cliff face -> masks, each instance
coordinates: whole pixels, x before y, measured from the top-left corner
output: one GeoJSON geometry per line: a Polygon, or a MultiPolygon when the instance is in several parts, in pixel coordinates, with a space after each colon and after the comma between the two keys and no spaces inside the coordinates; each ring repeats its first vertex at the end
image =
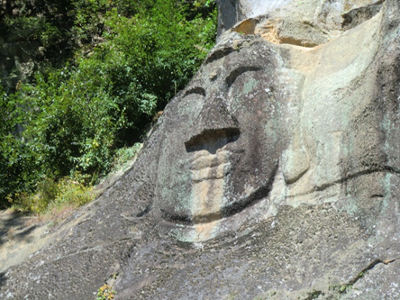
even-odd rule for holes
{"type": "Polygon", "coordinates": [[[220,16],[226,26],[217,45],[208,56],[199,72],[185,89],[172,100],[157,123],[134,165],[96,200],[78,211],[65,222],[50,230],[42,248],[20,264],[10,267],[2,273],[0,295],[6,299],[92,299],[105,282],[117,292],[116,299],[396,299],[400,296],[399,196],[400,150],[399,146],[400,54],[400,9],[398,1],[310,1],[266,1],[220,2],[220,7],[228,7],[227,16],[222,9],[220,16]],[[226,22],[232,15],[233,6],[236,19],[228,31],[226,22]],[[233,24],[247,16],[253,17],[233,24]]]}
{"type": "MultiPolygon", "coordinates": [[[[330,31],[330,35],[338,31],[342,31],[359,24],[363,21],[372,17],[379,10],[381,5],[385,1],[379,0],[345,0],[333,1],[325,0],[319,1],[269,0],[217,0],[219,11],[219,36],[223,32],[231,28],[237,23],[250,18],[254,18],[261,16],[272,18],[281,17],[281,21],[290,22],[295,21],[330,31]]],[[[309,32],[310,35],[315,32],[309,32]]]]}
{"type": "Polygon", "coordinates": [[[219,10],[219,35],[226,30],[230,29],[236,23],[245,19],[267,14],[276,11],[282,7],[286,7],[294,1],[294,0],[228,0],[216,0],[219,10]]]}

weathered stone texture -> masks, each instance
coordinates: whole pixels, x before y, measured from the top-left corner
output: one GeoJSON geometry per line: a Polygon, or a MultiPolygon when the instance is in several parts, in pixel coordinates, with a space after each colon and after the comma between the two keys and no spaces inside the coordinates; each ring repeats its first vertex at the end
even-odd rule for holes
{"type": "MultiPolygon", "coordinates": [[[[400,98],[400,9],[398,1],[305,1],[282,2],[282,7],[268,8],[267,13],[238,23],[220,36],[219,41],[189,85],[172,100],[158,121],[133,167],[92,203],[79,210],[65,222],[52,229],[47,245],[22,263],[4,270],[0,278],[2,299],[94,299],[97,289],[107,281],[118,292],[117,299],[398,299],[400,292],[399,266],[400,190],[399,102],[400,98]]],[[[247,1],[250,6],[259,2],[247,1]]]]}

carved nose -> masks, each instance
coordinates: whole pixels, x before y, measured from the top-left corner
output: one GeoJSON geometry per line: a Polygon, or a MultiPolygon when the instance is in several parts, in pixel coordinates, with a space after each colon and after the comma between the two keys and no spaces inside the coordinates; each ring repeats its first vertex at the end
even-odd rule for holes
{"type": "Polygon", "coordinates": [[[204,105],[200,114],[198,118],[198,122],[196,126],[198,129],[215,130],[226,128],[233,128],[238,127],[238,122],[235,117],[231,115],[226,106],[223,99],[217,98],[213,101],[209,101],[204,105]]]}
{"type": "Polygon", "coordinates": [[[240,135],[239,124],[235,117],[231,115],[222,100],[217,98],[216,100],[205,104],[195,125],[197,127],[193,130],[193,134],[185,144],[186,150],[190,152],[202,150],[207,150],[210,154],[215,154],[217,150],[229,143],[237,140],[240,135]]]}

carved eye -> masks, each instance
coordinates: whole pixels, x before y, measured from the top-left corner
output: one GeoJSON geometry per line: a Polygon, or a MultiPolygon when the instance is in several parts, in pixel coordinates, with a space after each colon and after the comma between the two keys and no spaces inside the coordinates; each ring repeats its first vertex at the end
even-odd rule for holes
{"type": "Polygon", "coordinates": [[[254,110],[254,105],[258,97],[254,97],[259,94],[260,89],[260,85],[262,85],[265,80],[264,75],[264,69],[259,66],[247,66],[243,67],[240,67],[234,70],[226,77],[225,82],[227,89],[228,94],[227,97],[229,100],[227,104],[228,107],[232,113],[236,113],[238,111],[246,111],[250,112],[254,110]]]}

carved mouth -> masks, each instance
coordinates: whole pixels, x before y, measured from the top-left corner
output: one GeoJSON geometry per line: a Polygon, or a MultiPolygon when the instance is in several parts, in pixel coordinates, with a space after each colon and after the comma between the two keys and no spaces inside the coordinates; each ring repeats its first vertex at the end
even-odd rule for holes
{"type": "Polygon", "coordinates": [[[231,171],[232,167],[229,159],[231,152],[224,149],[219,149],[215,154],[211,154],[205,150],[196,151],[190,161],[190,168],[193,182],[199,182],[204,180],[219,179],[223,178],[231,171]]]}
{"type": "Polygon", "coordinates": [[[205,130],[189,139],[185,144],[186,152],[193,154],[188,162],[191,173],[195,194],[200,195],[193,201],[197,201],[191,213],[179,212],[172,210],[162,210],[162,218],[166,221],[174,224],[178,226],[195,226],[215,222],[234,215],[253,205],[268,196],[274,176],[250,194],[239,199],[229,199],[228,204],[222,199],[225,190],[223,180],[232,170],[236,164],[234,162],[239,160],[239,156],[243,154],[244,150],[237,145],[228,146],[232,143],[238,140],[240,136],[240,130],[236,127],[227,127],[229,128],[205,130]]]}
{"type": "Polygon", "coordinates": [[[235,127],[228,128],[205,130],[199,134],[192,137],[189,141],[185,142],[186,151],[193,154],[193,155],[189,162],[191,166],[189,168],[192,172],[192,179],[194,183],[204,181],[202,180],[222,179],[229,173],[232,167],[229,158],[231,154],[231,151],[226,150],[226,146],[231,143],[236,141],[240,135],[240,130],[235,127]]]}

